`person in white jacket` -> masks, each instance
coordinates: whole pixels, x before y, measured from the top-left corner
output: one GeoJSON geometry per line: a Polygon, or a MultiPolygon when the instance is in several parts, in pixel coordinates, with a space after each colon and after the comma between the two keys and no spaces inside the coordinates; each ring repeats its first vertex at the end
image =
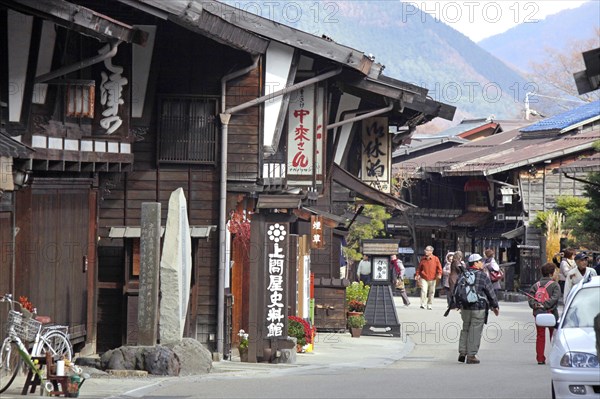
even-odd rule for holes
{"type": "Polygon", "coordinates": [[[592,277],[597,275],[596,271],[592,268],[588,266],[589,260],[588,255],[582,252],[575,256],[575,262],[577,267],[569,271],[566,278],[565,283],[565,289],[564,293],[563,300],[566,305],[569,293],[573,286],[580,282],[587,273],[590,273],[592,277]]]}

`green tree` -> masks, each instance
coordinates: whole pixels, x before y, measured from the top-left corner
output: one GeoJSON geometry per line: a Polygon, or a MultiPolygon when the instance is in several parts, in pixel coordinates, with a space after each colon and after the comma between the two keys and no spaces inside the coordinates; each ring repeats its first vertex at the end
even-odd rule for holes
{"type": "Polygon", "coordinates": [[[347,245],[344,249],[344,254],[349,260],[358,261],[362,258],[362,254],[360,252],[360,240],[365,239],[382,238],[386,237],[385,226],[384,222],[391,217],[384,207],[376,205],[365,205],[362,214],[370,219],[370,222],[366,224],[354,223],[350,228],[347,238],[347,245]]]}
{"type": "Polygon", "coordinates": [[[586,195],[589,199],[586,207],[588,211],[586,215],[581,222],[582,228],[589,237],[590,240],[589,247],[595,249],[600,249],[600,172],[589,173],[587,180],[591,182],[585,186],[586,195]]]}

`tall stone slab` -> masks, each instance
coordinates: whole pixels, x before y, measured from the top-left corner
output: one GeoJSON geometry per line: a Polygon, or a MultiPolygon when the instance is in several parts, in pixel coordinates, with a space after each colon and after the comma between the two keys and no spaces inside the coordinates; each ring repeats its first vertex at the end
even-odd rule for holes
{"type": "Polygon", "coordinates": [[[177,189],[171,195],[169,201],[167,219],[162,257],[160,263],[161,291],[160,318],[160,336],[162,344],[176,343],[182,340],[190,293],[191,275],[191,241],[186,202],[182,187],[177,189]]]}
{"type": "Polygon", "coordinates": [[[138,308],[138,345],[152,346],[157,343],[158,327],[158,303],[159,281],[159,272],[161,220],[161,212],[160,203],[142,203],[140,246],[140,282],[138,308]]]}

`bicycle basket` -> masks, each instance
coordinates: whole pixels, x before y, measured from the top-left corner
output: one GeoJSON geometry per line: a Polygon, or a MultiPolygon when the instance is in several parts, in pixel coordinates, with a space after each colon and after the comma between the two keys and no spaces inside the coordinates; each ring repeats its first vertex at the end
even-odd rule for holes
{"type": "Polygon", "coordinates": [[[12,326],[15,332],[20,339],[24,341],[30,342],[35,340],[36,335],[40,330],[42,324],[38,321],[32,318],[28,318],[24,317],[21,313],[11,310],[9,312],[7,324],[7,331],[12,326]]]}

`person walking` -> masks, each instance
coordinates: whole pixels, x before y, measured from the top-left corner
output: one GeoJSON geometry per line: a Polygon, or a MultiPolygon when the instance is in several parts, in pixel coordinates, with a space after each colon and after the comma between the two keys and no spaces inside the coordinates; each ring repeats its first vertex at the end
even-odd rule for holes
{"type": "Polygon", "coordinates": [[[403,302],[405,306],[409,306],[410,302],[407,295],[404,282],[404,278],[405,268],[402,261],[394,254],[391,257],[392,270],[394,274],[393,285],[398,291],[403,302]]]}
{"type": "Polygon", "coordinates": [[[451,269],[451,264],[453,260],[454,254],[454,252],[448,252],[445,258],[445,262],[442,271],[442,285],[444,289],[447,298],[448,298],[450,294],[449,287],[449,281],[451,269]]]}
{"type": "Polygon", "coordinates": [[[359,263],[356,272],[358,281],[362,281],[365,285],[370,285],[371,281],[371,263],[369,259],[368,255],[363,255],[363,259],[359,263]]]}
{"type": "Polygon", "coordinates": [[[442,267],[439,258],[433,254],[434,247],[430,246],[426,246],[424,251],[425,253],[421,259],[415,273],[415,278],[420,285],[421,292],[420,294],[421,304],[420,308],[425,310],[425,305],[427,305],[427,309],[432,310],[433,299],[435,292],[436,281],[440,279],[442,275],[442,267]]]}
{"type": "Polygon", "coordinates": [[[454,253],[453,259],[451,263],[449,279],[448,278],[449,284],[449,295],[447,296],[448,304],[450,304],[451,298],[454,292],[454,288],[457,281],[461,273],[465,270],[466,266],[463,259],[464,257],[463,252],[459,250],[454,253]]]}
{"type": "Polygon", "coordinates": [[[560,270],[559,279],[559,283],[561,290],[561,292],[565,292],[565,284],[568,272],[571,270],[576,268],[576,264],[574,260],[575,252],[572,248],[568,248],[563,251],[563,256],[561,261],[559,265],[560,270]]]}
{"type": "MultiPolygon", "coordinates": [[[[544,264],[541,268],[541,272],[542,278],[531,287],[529,293],[531,295],[528,300],[529,305],[533,310],[534,317],[541,313],[552,313],[557,321],[558,319],[558,306],[561,295],[561,291],[560,286],[552,277],[556,267],[552,262],[544,264]],[[542,294],[541,288],[545,289],[547,295],[542,294]]],[[[539,365],[545,364],[545,333],[546,327],[536,326],[536,358],[539,365]]],[[[554,328],[549,327],[549,339],[552,339],[554,328]]]]}
{"type": "Polygon", "coordinates": [[[580,282],[587,273],[590,273],[592,277],[597,275],[596,271],[592,268],[588,267],[589,259],[587,254],[582,252],[578,254],[574,258],[576,264],[576,268],[570,270],[567,274],[565,282],[565,290],[563,296],[563,301],[566,305],[569,293],[573,286],[580,282]]]}
{"type": "MultiPolygon", "coordinates": [[[[484,251],[485,258],[483,262],[484,266],[483,270],[491,281],[491,271],[499,272],[500,268],[495,258],[495,250],[489,248],[484,251]]],[[[492,285],[494,289],[497,293],[501,288],[500,280],[496,281],[492,281],[492,285]]]]}
{"type": "Polygon", "coordinates": [[[474,272],[475,279],[472,287],[474,288],[478,298],[477,302],[471,303],[463,303],[459,304],[461,311],[461,316],[463,324],[459,340],[459,355],[458,360],[460,363],[475,364],[479,364],[480,360],[476,356],[479,350],[483,328],[487,321],[488,310],[490,307],[495,315],[499,316],[499,306],[498,301],[490,280],[482,270],[484,268],[482,258],[479,254],[471,254],[468,259],[468,269],[474,272]]]}

